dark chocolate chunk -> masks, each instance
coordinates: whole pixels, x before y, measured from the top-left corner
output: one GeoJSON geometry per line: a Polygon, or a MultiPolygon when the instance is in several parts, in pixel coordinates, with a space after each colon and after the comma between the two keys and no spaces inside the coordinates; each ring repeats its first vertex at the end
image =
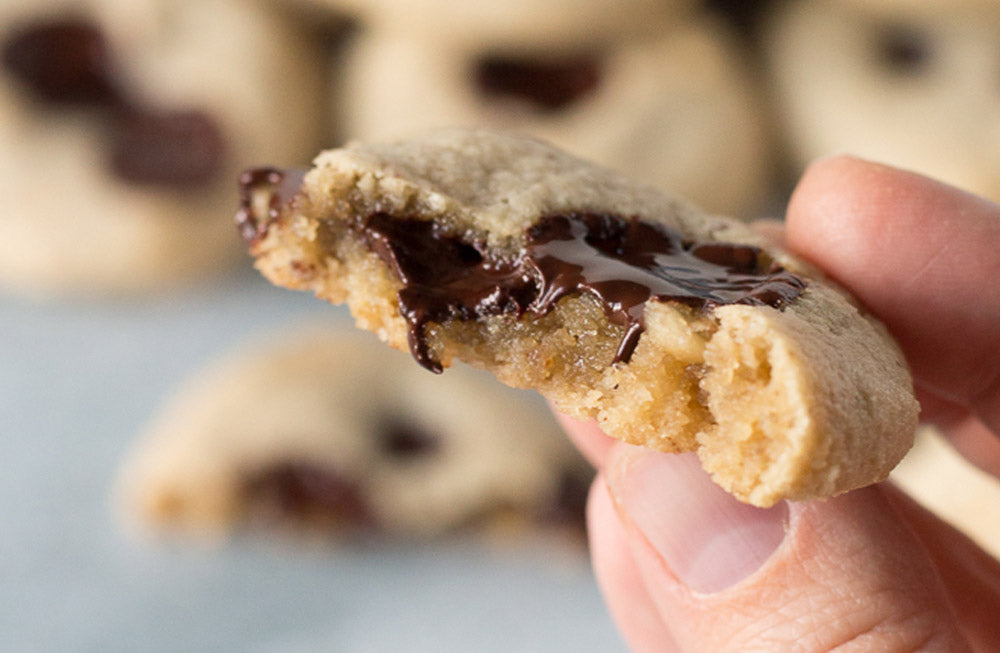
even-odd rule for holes
{"type": "Polygon", "coordinates": [[[744,245],[688,242],[666,226],[611,215],[575,213],[545,217],[527,231],[527,244],[514,261],[497,260],[482,243],[471,243],[442,233],[430,222],[375,213],[355,223],[371,250],[384,260],[404,285],[398,294],[401,315],[408,321],[411,352],[420,365],[439,373],[442,369],[429,350],[424,329],[427,323],[501,315],[546,314],[563,296],[586,293],[598,298],[610,320],[626,329],[613,362],[628,362],[644,328],[644,306],[649,299],[680,302],[705,311],[724,304],[768,305],[779,309],[801,293],[806,282],[769,262],[759,249],[744,245]]]}
{"type": "Polygon", "coordinates": [[[545,60],[487,55],[478,60],[474,74],[479,92],[486,96],[508,97],[526,100],[541,111],[554,111],[565,108],[581,98],[591,93],[599,86],[601,79],[601,67],[599,58],[594,56],[579,56],[574,58],[545,60]]]}
{"type": "Polygon", "coordinates": [[[373,517],[356,484],[344,478],[332,469],[301,461],[287,461],[278,463],[247,476],[243,482],[244,493],[251,501],[274,505],[285,517],[304,518],[322,515],[352,525],[362,526],[371,524],[373,517]]]}
{"type": "Polygon", "coordinates": [[[239,204],[235,219],[240,235],[249,245],[266,236],[269,224],[278,219],[281,209],[290,202],[301,190],[306,171],[301,169],[281,169],[266,167],[249,169],[243,172],[239,179],[239,204]],[[268,202],[268,214],[265,219],[259,220],[254,209],[253,202],[254,193],[266,189],[270,194],[268,202]]]}
{"type": "Polygon", "coordinates": [[[87,21],[68,19],[31,24],[8,35],[2,46],[3,68],[41,100],[56,104],[114,104],[119,96],[113,80],[108,47],[101,31],[87,21]]]}
{"type": "Polygon", "coordinates": [[[880,64],[890,73],[901,76],[915,76],[923,73],[930,64],[933,53],[932,45],[928,35],[913,27],[895,24],[882,26],[876,32],[875,39],[876,55],[880,64]]]}
{"type": "Polygon", "coordinates": [[[197,111],[159,112],[129,110],[121,113],[112,123],[112,137],[110,141],[111,167],[117,176],[128,182],[164,186],[196,186],[212,181],[221,170],[224,161],[225,145],[221,129],[209,116],[197,111]]]}
{"type": "Polygon", "coordinates": [[[378,433],[379,443],[382,451],[390,457],[396,459],[409,459],[423,457],[436,452],[440,450],[441,443],[439,438],[410,420],[406,421],[395,419],[384,424],[378,433]]]}
{"type": "Polygon", "coordinates": [[[398,220],[385,213],[376,213],[368,217],[361,229],[368,246],[382,258],[405,286],[399,291],[400,311],[410,326],[408,334],[411,351],[420,364],[436,372],[442,371],[440,364],[433,360],[423,334],[423,326],[430,321],[439,322],[449,318],[472,320],[479,316],[513,313],[520,315],[534,299],[536,284],[530,277],[531,271],[517,265],[504,264],[484,257],[485,247],[439,234],[433,222],[416,220],[398,220]]]}

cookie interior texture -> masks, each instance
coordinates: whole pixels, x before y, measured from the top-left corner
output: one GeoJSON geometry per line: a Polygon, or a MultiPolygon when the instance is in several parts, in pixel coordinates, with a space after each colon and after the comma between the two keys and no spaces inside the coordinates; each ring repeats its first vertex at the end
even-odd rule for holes
{"type": "Polygon", "coordinates": [[[241,219],[259,270],[275,284],[310,291],[333,303],[347,303],[358,324],[399,349],[407,349],[409,325],[400,312],[398,294],[404,284],[364,238],[357,222],[378,213],[402,220],[434,221],[434,230],[484,249],[497,261],[513,261],[525,248],[527,230],[548,214],[606,213],[666,227],[695,243],[734,243],[755,248],[764,258],[806,281],[800,295],[782,307],[736,304],[699,309],[680,302],[649,300],[644,307],[644,330],[627,362],[614,362],[626,329],[610,320],[602,304],[589,292],[568,293],[542,315],[498,315],[429,322],[420,334],[432,359],[446,367],[456,358],[490,370],[509,386],[535,388],[573,417],[596,419],[603,431],[626,442],[671,452],[696,451],[716,482],[742,500],[764,507],[784,498],[801,499],[830,496],[883,479],[911,446],[918,410],[905,361],[883,327],[809,267],[782,252],[736,220],[706,215],[685,203],[596,167],[539,141],[483,130],[438,130],[413,140],[384,144],[354,144],[320,154],[298,193],[259,184],[247,189],[241,219]]]}

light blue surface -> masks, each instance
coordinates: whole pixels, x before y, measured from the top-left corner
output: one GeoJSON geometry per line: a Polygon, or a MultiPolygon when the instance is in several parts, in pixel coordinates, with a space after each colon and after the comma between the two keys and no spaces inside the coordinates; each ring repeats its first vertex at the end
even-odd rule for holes
{"type": "Polygon", "coordinates": [[[336,310],[306,295],[276,289],[250,274],[212,286],[152,299],[112,302],[36,302],[0,293],[0,651],[372,651],[619,651],[624,650],[600,599],[584,554],[545,545],[495,550],[462,540],[421,546],[375,546],[305,550],[249,539],[215,550],[136,542],[123,535],[109,508],[109,487],[125,451],[166,393],[210,358],[277,324],[336,310]]]}

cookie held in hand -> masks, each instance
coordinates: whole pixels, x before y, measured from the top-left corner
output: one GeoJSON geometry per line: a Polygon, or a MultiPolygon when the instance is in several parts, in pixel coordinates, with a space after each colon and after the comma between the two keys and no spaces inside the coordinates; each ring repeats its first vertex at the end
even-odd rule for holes
{"type": "Polygon", "coordinates": [[[320,154],[310,172],[258,170],[245,174],[238,223],[261,272],[277,285],[311,291],[333,303],[347,303],[358,324],[399,349],[408,348],[421,365],[438,372],[457,358],[489,370],[508,385],[535,388],[574,418],[593,418],[611,437],[665,451],[695,451],[716,482],[743,501],[766,507],[780,500],[826,497],[882,480],[911,446],[918,410],[905,360],[883,327],[807,265],[784,253],[737,220],[708,215],[687,204],[532,139],[484,131],[438,130],[413,140],[382,144],[354,144],[320,154]]]}

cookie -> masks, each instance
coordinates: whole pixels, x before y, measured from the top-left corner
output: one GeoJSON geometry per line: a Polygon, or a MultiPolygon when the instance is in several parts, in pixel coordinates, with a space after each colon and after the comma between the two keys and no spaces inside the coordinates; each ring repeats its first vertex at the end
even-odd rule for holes
{"type": "Polygon", "coordinates": [[[875,3],[858,0],[822,0],[810,2],[783,2],[763,29],[766,58],[774,86],[776,110],[788,136],[789,151],[800,169],[819,156],[845,152],[920,172],[993,199],[1000,199],[1000,95],[997,80],[997,63],[1000,59],[1000,4],[989,0],[965,0],[944,4],[909,0],[875,3]]]}
{"type": "Polygon", "coordinates": [[[209,365],[186,382],[147,427],[122,469],[118,497],[126,518],[151,530],[212,537],[247,528],[338,534],[363,532],[402,537],[434,537],[462,527],[495,525],[582,530],[583,505],[592,471],[565,438],[546,406],[533,395],[505,387],[483,372],[461,367],[446,376],[432,377],[413,365],[406,355],[389,349],[370,336],[334,323],[323,322],[279,329],[209,365]]]}
{"type": "Polygon", "coordinates": [[[347,136],[363,140],[386,140],[432,127],[471,126],[517,130],[546,139],[574,153],[695,200],[714,211],[754,216],[764,203],[772,177],[771,141],[752,74],[740,64],[733,36],[716,22],[688,19],[677,25],[663,23],[655,36],[602,43],[583,41],[574,49],[545,49],[543,41],[514,48],[500,40],[455,41],[423,38],[420,34],[374,31],[359,34],[345,55],[342,84],[337,91],[341,113],[339,120],[347,136]]]}
{"type": "Polygon", "coordinates": [[[325,120],[323,57],[277,3],[251,0],[44,2],[6,3],[0,8],[0,191],[4,204],[0,250],[0,283],[10,289],[41,294],[144,292],[231,269],[242,253],[224,219],[231,211],[232,178],[250,161],[281,160],[293,165],[306,162],[321,140],[316,128],[325,120]]]}
{"type": "Polygon", "coordinates": [[[625,39],[654,32],[666,20],[682,20],[698,4],[693,0],[511,0],[504,2],[450,2],[446,0],[310,0],[314,3],[354,17],[366,29],[379,33],[395,32],[442,45],[456,45],[467,48],[486,41],[500,47],[522,49],[576,49],[583,45],[601,46],[609,39],[625,39]]]}
{"type": "Polygon", "coordinates": [[[538,140],[487,131],[451,129],[389,144],[357,144],[320,154],[310,172],[260,170],[245,174],[239,223],[260,271],[276,285],[312,291],[332,303],[348,303],[357,323],[398,348],[408,348],[423,366],[437,372],[457,358],[488,369],[509,385],[536,388],[572,417],[594,418],[608,434],[631,443],[668,451],[695,450],[716,482],[742,500],[764,507],[784,498],[803,499],[829,496],[883,479],[911,445],[918,410],[905,361],[883,327],[809,267],[775,248],[740,221],[708,215],[688,204],[572,156],[538,140]]]}

